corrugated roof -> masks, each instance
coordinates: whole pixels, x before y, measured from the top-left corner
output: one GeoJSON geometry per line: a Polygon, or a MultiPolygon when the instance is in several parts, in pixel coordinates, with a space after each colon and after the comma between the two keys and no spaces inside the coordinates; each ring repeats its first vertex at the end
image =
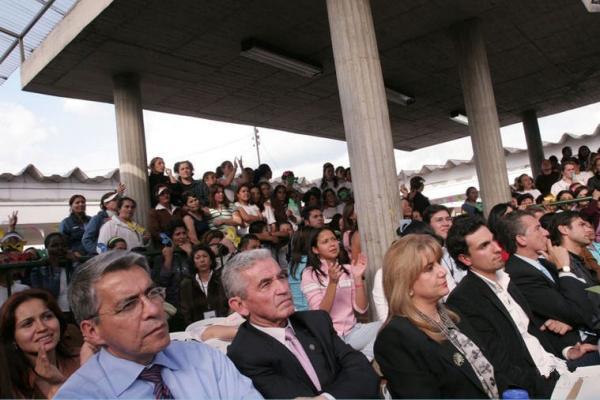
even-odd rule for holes
{"type": "MultiPolygon", "coordinates": [[[[398,178],[408,177],[406,178],[416,175],[422,175],[430,173],[434,171],[454,168],[461,165],[470,164],[474,164],[474,158],[467,160],[448,159],[444,164],[428,164],[424,165],[418,170],[401,170],[398,174],[398,178]]],[[[554,142],[543,141],[543,145],[544,147],[556,144],[561,144],[565,142],[569,139],[581,140],[582,139],[600,134],[600,126],[599,124],[594,133],[590,134],[579,135],[568,133],[563,134],[558,141],[554,142]]],[[[527,151],[527,149],[505,147],[504,149],[505,155],[522,153],[527,151]]]]}
{"type": "Polygon", "coordinates": [[[82,183],[98,183],[113,179],[118,180],[119,178],[119,169],[114,169],[102,176],[90,177],[86,174],[78,167],[75,168],[62,175],[55,174],[51,175],[45,175],[32,164],[29,164],[17,174],[5,173],[0,174],[0,181],[11,181],[27,175],[38,182],[51,182],[58,183],[74,179],[82,183]]]}

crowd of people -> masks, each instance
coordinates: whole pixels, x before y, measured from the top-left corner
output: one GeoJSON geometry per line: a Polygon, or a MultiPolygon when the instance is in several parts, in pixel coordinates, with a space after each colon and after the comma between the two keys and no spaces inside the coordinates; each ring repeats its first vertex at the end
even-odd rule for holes
{"type": "Polygon", "coordinates": [[[9,231],[0,241],[2,263],[19,265],[0,274],[0,395],[4,398],[197,398],[377,398],[382,396],[420,398],[496,398],[511,390],[525,390],[530,397],[549,397],[559,377],[581,366],[599,365],[598,338],[600,331],[600,295],[586,289],[600,284],[600,208],[600,158],[583,145],[575,158],[567,147],[560,162],[554,157],[543,161],[540,176],[520,175],[514,182],[511,201],[491,206],[486,220],[476,187],[469,187],[459,211],[428,201],[423,177],[412,177],[409,188],[401,187],[403,216],[396,241],[389,248],[369,285],[366,280],[367,258],[361,244],[350,169],[324,163],[322,178],[303,193],[292,170],[273,183],[269,165],[245,169],[241,158],[225,162],[196,181],[191,161],[178,161],[171,172],[159,156],[150,161],[148,182],[153,204],[144,227],[135,221],[136,200],[128,196],[124,185],[102,196],[98,215],[87,216],[85,197],[77,193],[69,199],[70,212],[57,231],[45,236],[44,251],[24,247],[16,212],[9,217],[9,231]],[[213,339],[229,342],[226,355],[202,343],[213,339]],[[170,341],[169,332],[191,332],[194,341],[170,341]]]}

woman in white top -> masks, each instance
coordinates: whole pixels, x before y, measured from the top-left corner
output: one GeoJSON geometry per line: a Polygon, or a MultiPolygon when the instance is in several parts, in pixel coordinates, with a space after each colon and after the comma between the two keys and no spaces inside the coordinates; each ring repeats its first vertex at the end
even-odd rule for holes
{"type": "Polygon", "coordinates": [[[247,184],[242,184],[238,187],[236,195],[237,202],[234,204],[240,215],[242,223],[238,228],[238,234],[242,236],[248,233],[249,225],[253,222],[266,220],[258,206],[251,203],[251,199],[250,186],[247,184]]]}
{"type": "Polygon", "coordinates": [[[113,237],[117,236],[123,238],[127,244],[127,248],[131,250],[135,248],[144,246],[150,239],[150,233],[143,227],[133,221],[133,217],[137,204],[132,198],[127,197],[123,197],[118,200],[118,215],[114,216],[101,227],[98,238],[98,253],[106,252],[108,241],[113,237]]]}
{"type": "Polygon", "coordinates": [[[517,182],[517,193],[522,194],[531,194],[535,200],[541,195],[541,192],[534,187],[534,181],[528,174],[523,174],[518,177],[517,182]]]}

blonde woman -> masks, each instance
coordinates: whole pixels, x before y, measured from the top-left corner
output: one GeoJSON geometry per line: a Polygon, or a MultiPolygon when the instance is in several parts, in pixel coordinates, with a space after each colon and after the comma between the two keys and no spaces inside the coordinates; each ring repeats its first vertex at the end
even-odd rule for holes
{"type": "Polygon", "coordinates": [[[441,266],[442,248],[434,238],[428,235],[410,234],[395,242],[385,255],[383,266],[383,288],[389,307],[389,316],[375,343],[375,357],[388,383],[388,388],[394,398],[499,398],[493,367],[470,337],[473,337],[457,315],[442,305],[441,300],[448,292],[445,269],[441,266]]]}

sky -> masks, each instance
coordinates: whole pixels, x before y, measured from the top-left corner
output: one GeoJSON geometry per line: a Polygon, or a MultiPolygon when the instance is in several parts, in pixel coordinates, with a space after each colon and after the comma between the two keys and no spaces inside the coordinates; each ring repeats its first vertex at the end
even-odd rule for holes
{"type": "MultiPolygon", "coordinates": [[[[20,89],[19,71],[16,71],[0,88],[0,136],[4,140],[0,150],[0,173],[17,173],[31,163],[45,174],[64,174],[77,166],[90,176],[102,175],[118,167],[118,155],[114,107],[109,104],[62,98],[25,92],[20,89]]],[[[148,160],[155,156],[162,156],[169,167],[179,160],[188,159],[193,162],[199,176],[206,170],[213,170],[223,161],[242,156],[245,166],[257,167],[256,149],[253,145],[253,127],[148,111],[144,111],[144,118],[148,160]]],[[[346,142],[259,128],[261,161],[270,165],[276,178],[285,170],[293,170],[297,176],[315,179],[321,176],[323,163],[328,161],[336,165],[349,166],[346,142]]],[[[600,123],[600,102],[588,106],[539,119],[539,123],[543,141],[557,141],[563,133],[591,134],[600,123]]],[[[469,137],[410,152],[395,150],[397,171],[418,169],[425,164],[442,164],[448,159],[469,159],[473,156],[469,137]]],[[[501,129],[504,147],[526,148],[522,124],[514,124],[501,129]]]]}

